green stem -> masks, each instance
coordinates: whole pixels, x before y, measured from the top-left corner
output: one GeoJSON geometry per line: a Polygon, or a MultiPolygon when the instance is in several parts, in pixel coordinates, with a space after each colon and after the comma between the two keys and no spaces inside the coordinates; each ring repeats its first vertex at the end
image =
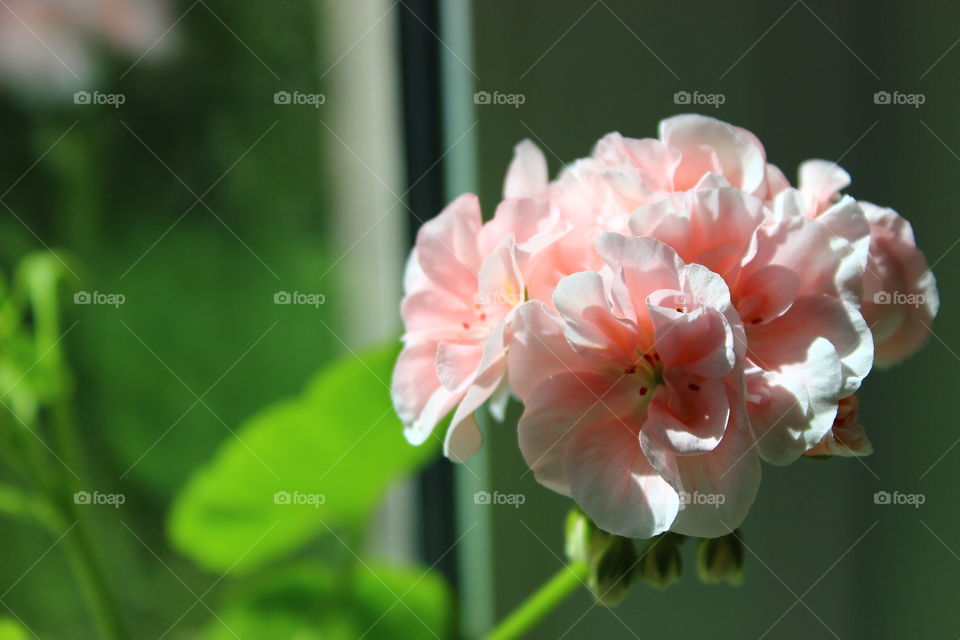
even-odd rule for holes
{"type": "MultiPolygon", "coordinates": [[[[43,460],[28,459],[28,476],[33,485],[48,495],[49,502],[38,503],[32,509],[27,505],[18,503],[16,495],[8,493],[6,500],[10,513],[19,505],[24,514],[29,514],[48,527],[55,536],[64,534],[62,544],[82,594],[91,612],[100,637],[104,640],[125,640],[129,637],[125,632],[120,615],[94,551],[86,521],[73,503],[73,492],[77,485],[66,474],[66,470],[57,477],[52,477],[43,460]]],[[[75,459],[70,465],[78,464],[75,459]]]]}
{"type": "Polygon", "coordinates": [[[86,471],[73,413],[72,388],[69,372],[60,346],[62,337],[59,317],[57,284],[59,268],[48,255],[31,264],[25,276],[35,323],[35,341],[37,352],[46,355],[41,365],[47,368],[57,382],[51,398],[49,415],[55,442],[65,469],[56,468],[57,476],[48,482],[44,477],[42,469],[38,470],[38,481],[43,483],[62,521],[63,544],[83,595],[90,608],[101,639],[106,640],[125,640],[129,637],[125,631],[120,613],[97,555],[87,517],[74,502],[74,493],[81,488],[79,477],[89,477],[86,471]]]}
{"type": "Polygon", "coordinates": [[[581,562],[574,562],[562,569],[530,596],[489,634],[483,640],[513,640],[521,637],[575,591],[579,587],[583,585],[589,571],[588,564],[581,562]]]}
{"type": "Polygon", "coordinates": [[[91,611],[100,636],[103,640],[125,640],[130,637],[126,633],[118,610],[110,592],[105,575],[93,550],[85,523],[81,520],[75,520],[75,530],[71,531],[64,537],[63,542],[72,568],[84,597],[91,611]]]}
{"type": "MultiPolygon", "coordinates": [[[[74,529],[64,537],[64,546],[84,597],[91,610],[100,637],[106,640],[125,640],[129,637],[125,631],[120,613],[95,549],[87,516],[79,510],[74,502],[74,492],[80,488],[75,478],[71,477],[66,478],[66,495],[61,503],[64,517],[74,523],[74,529]]],[[[53,411],[56,432],[62,454],[67,464],[85,477],[80,449],[72,419],[72,410],[67,399],[57,399],[53,411]]]]}
{"type": "Polygon", "coordinates": [[[50,479],[48,474],[34,463],[30,468],[32,482],[49,495],[49,502],[39,505],[33,515],[56,535],[63,535],[62,544],[83,597],[89,608],[100,639],[105,640],[125,640],[129,638],[124,628],[120,614],[92,544],[88,525],[84,515],[79,512],[73,501],[73,495],[76,485],[72,478],[66,478],[66,469],[60,478],[50,479]]]}

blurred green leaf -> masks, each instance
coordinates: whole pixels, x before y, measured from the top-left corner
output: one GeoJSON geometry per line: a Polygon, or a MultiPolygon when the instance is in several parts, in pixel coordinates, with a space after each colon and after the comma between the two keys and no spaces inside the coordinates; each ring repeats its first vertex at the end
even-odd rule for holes
{"type": "MultiPolygon", "coordinates": [[[[32,520],[53,526],[56,521],[55,516],[48,504],[34,495],[28,493],[16,487],[0,484],[0,513],[24,520],[32,520]]],[[[0,640],[4,637],[0,635],[0,640]]]]}
{"type": "Polygon", "coordinates": [[[0,640],[27,640],[31,635],[24,627],[17,622],[9,618],[0,618],[0,640]]]}
{"type": "Polygon", "coordinates": [[[387,387],[398,349],[393,344],[358,357],[348,354],[321,371],[300,397],[273,405],[251,419],[221,446],[213,460],[194,475],[174,504],[167,526],[174,545],[209,570],[243,572],[292,551],[314,537],[339,527],[360,531],[391,479],[410,473],[435,453],[437,440],[422,447],[411,447],[402,436],[402,427],[394,412],[387,387]]]}
{"type": "Polygon", "coordinates": [[[355,640],[361,636],[368,640],[418,640],[429,637],[448,637],[452,599],[446,584],[437,574],[419,567],[393,567],[360,565],[340,575],[321,565],[306,565],[275,574],[248,588],[236,597],[210,624],[202,636],[203,640],[231,640],[237,638],[287,638],[299,640],[355,640]]]}
{"type": "Polygon", "coordinates": [[[117,279],[162,235],[169,220],[157,225],[158,215],[150,215],[135,229],[118,230],[117,249],[104,252],[69,294],[81,291],[124,294],[124,305],[70,305],[71,319],[80,321],[67,340],[78,386],[77,402],[81,421],[103,445],[101,461],[112,466],[107,473],[130,482],[130,490],[159,508],[165,508],[184,484],[187,473],[208,461],[219,445],[233,437],[223,423],[234,430],[249,417],[278,398],[294,396],[313,372],[336,354],[339,344],[326,333],[321,322],[341,332],[335,304],[314,307],[274,305],[273,296],[278,289],[322,292],[335,299],[330,283],[317,284],[316,277],[331,265],[326,252],[306,230],[296,234],[271,228],[255,234],[267,246],[254,249],[283,279],[281,284],[211,216],[212,227],[194,211],[176,226],[176,242],[161,241],[122,281],[117,279]],[[195,400],[210,389],[201,405],[195,400]],[[223,286],[228,273],[231,285],[223,286]]]}
{"type": "Polygon", "coordinates": [[[363,630],[370,629],[367,637],[377,639],[382,638],[391,640],[420,639],[436,635],[442,638],[448,636],[449,619],[452,608],[452,599],[446,584],[436,572],[426,572],[421,568],[394,568],[367,566],[357,567],[356,593],[357,611],[363,622],[363,630]]]}
{"type": "Polygon", "coordinates": [[[47,369],[35,366],[38,356],[33,342],[28,335],[18,334],[9,338],[4,344],[0,360],[0,396],[3,400],[4,409],[14,412],[19,418],[16,422],[28,425],[33,425],[39,410],[39,402],[49,397],[51,385],[47,369]]]}
{"type": "Polygon", "coordinates": [[[49,400],[62,390],[63,379],[66,375],[57,349],[62,337],[59,321],[60,280],[64,277],[67,268],[55,254],[45,252],[27,254],[17,265],[13,291],[4,296],[0,311],[0,399],[8,410],[15,412],[18,422],[32,426],[41,402],[49,400]]]}

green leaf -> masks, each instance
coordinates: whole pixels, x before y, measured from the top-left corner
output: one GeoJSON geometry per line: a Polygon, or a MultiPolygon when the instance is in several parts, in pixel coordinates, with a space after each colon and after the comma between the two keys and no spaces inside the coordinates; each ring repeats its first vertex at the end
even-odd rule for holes
{"type": "Polygon", "coordinates": [[[236,638],[294,638],[298,640],[355,640],[361,636],[368,640],[419,640],[430,637],[449,638],[451,599],[448,587],[437,574],[417,567],[393,567],[358,565],[340,575],[321,565],[301,565],[261,580],[233,598],[209,625],[202,636],[203,640],[232,640],[236,638]]]}
{"type": "Polygon", "coordinates": [[[29,494],[16,487],[0,483],[0,514],[11,516],[17,519],[22,519],[26,521],[35,521],[54,528],[57,521],[56,516],[49,504],[37,496],[29,494]]]}
{"type": "Polygon", "coordinates": [[[358,612],[363,622],[364,630],[369,629],[368,637],[376,639],[403,640],[421,640],[435,635],[441,638],[448,637],[452,599],[444,581],[434,572],[424,573],[423,568],[378,568],[367,565],[357,568],[356,593],[358,612]]]}
{"type": "Polygon", "coordinates": [[[360,532],[390,481],[413,471],[435,453],[437,440],[422,447],[412,447],[405,440],[386,388],[398,350],[394,345],[356,357],[349,355],[334,362],[319,374],[300,397],[273,405],[252,418],[221,446],[213,460],[194,475],[175,502],[167,526],[174,545],[205,568],[216,571],[244,572],[291,552],[313,538],[340,527],[360,532]]]}
{"type": "Polygon", "coordinates": [[[0,618],[0,640],[27,640],[32,636],[27,630],[17,622],[9,618],[0,618]]]}

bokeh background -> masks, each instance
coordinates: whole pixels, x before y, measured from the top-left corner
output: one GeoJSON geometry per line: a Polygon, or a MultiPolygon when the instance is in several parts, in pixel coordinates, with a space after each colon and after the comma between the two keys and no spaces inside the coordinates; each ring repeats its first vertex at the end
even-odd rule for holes
{"type": "MultiPolygon", "coordinates": [[[[692,109],[750,129],[765,143],[769,159],[793,179],[799,162],[815,156],[838,162],[854,177],[849,194],[896,209],[910,220],[938,280],[943,305],[925,350],[891,371],[874,371],[860,393],[862,419],[877,452],[870,458],[799,462],[788,468],[765,466],[760,495],[742,531],[749,549],[746,584],[738,588],[699,585],[688,544],[684,581],[662,592],[638,584],[619,609],[598,608],[584,589],[535,629],[534,638],[956,638],[960,619],[953,601],[960,588],[960,443],[953,402],[960,363],[960,334],[953,314],[960,241],[960,122],[954,117],[960,96],[960,8],[948,3],[786,1],[670,4],[621,0],[280,1],[263,5],[212,0],[0,1],[0,263],[12,288],[25,255],[55,251],[61,274],[62,338],[85,461],[81,488],[126,496],[123,506],[81,509],[132,638],[280,638],[477,637],[562,565],[562,523],[570,502],[537,485],[526,471],[510,427],[490,423],[485,453],[461,468],[436,459],[436,447],[408,453],[394,418],[383,414],[390,355],[362,351],[399,335],[399,278],[412,230],[462,190],[476,191],[492,213],[514,143],[529,137],[545,150],[553,174],[611,130],[635,137],[654,136],[659,119],[692,109]],[[324,495],[323,508],[286,508],[267,501],[275,491],[324,495]],[[522,507],[474,504],[474,491],[523,494],[522,507]],[[877,491],[923,494],[922,507],[874,504],[877,491]],[[124,295],[120,306],[73,304],[78,291],[124,295]],[[476,91],[522,96],[521,105],[476,103],[476,91]],[[922,96],[922,104],[877,104],[877,91],[922,96]],[[322,296],[322,304],[275,304],[281,292],[322,296]],[[712,97],[713,104],[678,104],[677,92],[712,97]],[[359,415],[332,410],[348,401],[369,406],[359,415]],[[95,94],[124,97],[122,105],[96,104],[95,94]]],[[[13,500],[1,522],[0,603],[25,638],[98,638],[57,535],[22,521],[13,500]]],[[[28,388],[40,352],[27,359],[3,355],[3,397],[28,388]]],[[[31,492],[16,470],[3,469],[0,486],[31,492]]]]}

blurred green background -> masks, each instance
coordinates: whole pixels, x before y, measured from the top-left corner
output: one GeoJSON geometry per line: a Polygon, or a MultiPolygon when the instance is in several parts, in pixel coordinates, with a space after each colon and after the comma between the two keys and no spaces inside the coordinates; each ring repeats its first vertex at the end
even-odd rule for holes
{"type": "MultiPolygon", "coordinates": [[[[387,566],[363,555],[366,527],[387,483],[437,451],[407,447],[385,391],[395,350],[359,364],[339,336],[351,334],[348,297],[357,294],[338,266],[344,248],[333,241],[335,220],[321,144],[337,144],[320,123],[329,114],[312,105],[277,102],[276,92],[322,95],[328,88],[320,73],[335,61],[323,53],[323,5],[284,1],[261,7],[207,0],[167,4],[163,22],[128,53],[90,36],[88,54],[97,60],[96,72],[82,73],[79,62],[63,53],[60,29],[85,34],[102,6],[119,21],[118,3],[82,3],[77,23],[48,25],[17,4],[0,7],[3,25],[25,37],[21,65],[33,54],[49,56],[56,73],[75,77],[66,89],[50,90],[41,76],[26,84],[9,77],[0,105],[3,146],[0,229],[0,256],[11,290],[23,256],[52,249],[51,268],[61,270],[62,337],[88,474],[70,460],[49,463],[54,471],[81,476],[71,488],[125,497],[122,506],[80,505],[131,638],[261,637],[350,638],[418,637],[419,618],[442,633],[449,610],[445,584],[415,566],[387,566]],[[322,506],[274,505],[276,491],[324,496],[322,506]],[[76,101],[74,90],[124,97],[120,107],[76,101]],[[75,304],[74,295],[123,296],[122,305],[75,304]],[[279,292],[313,295],[318,304],[274,304],[279,292]],[[345,356],[338,369],[315,375],[336,356],[345,356]],[[410,607],[391,607],[403,592],[410,607]]],[[[67,562],[58,529],[47,535],[15,518],[1,521],[0,601],[31,638],[92,638],[97,636],[67,562]]],[[[41,392],[34,378],[52,358],[47,350],[4,338],[4,400],[41,392]]],[[[4,492],[30,486],[20,474],[3,469],[0,478],[4,492]]],[[[31,444],[19,420],[6,420],[2,427],[31,444]]],[[[37,437],[54,441],[42,409],[37,437]]],[[[20,493],[3,494],[5,511],[16,511],[20,493]]],[[[26,336],[36,327],[29,308],[21,318],[26,336]]]]}
{"type": "MultiPolygon", "coordinates": [[[[74,104],[72,90],[50,93],[9,81],[0,100],[0,261],[10,283],[24,255],[54,247],[63,261],[62,325],[79,431],[89,470],[82,488],[127,496],[123,507],[94,506],[86,513],[109,580],[134,638],[347,638],[448,637],[456,611],[488,623],[503,616],[562,564],[562,522],[570,502],[537,485],[525,470],[512,430],[491,425],[486,454],[456,473],[461,492],[455,504],[462,540],[459,605],[438,575],[384,553],[382,536],[416,536],[416,525],[373,514],[388,484],[425,464],[437,451],[406,447],[381,384],[389,378],[390,350],[354,360],[352,300],[370,294],[362,275],[341,267],[338,230],[357,213],[337,207],[332,190],[369,191],[379,179],[360,166],[345,184],[341,165],[371,162],[351,155],[352,140],[331,132],[327,108],[274,103],[276,91],[330,92],[328,72],[370,35],[361,28],[330,48],[329,3],[281,1],[266,5],[180,0],[169,5],[159,36],[171,25],[169,50],[136,61],[152,42],[126,53],[95,43],[100,70],[80,88],[125,95],[123,107],[74,104]],[[269,499],[275,491],[323,492],[325,506],[282,509],[269,499]],[[522,507],[474,505],[474,489],[526,494],[522,507]],[[319,307],[273,304],[277,291],[324,294],[319,307]],[[74,305],[80,291],[123,294],[122,306],[74,305]]],[[[743,529],[749,549],[746,585],[735,589],[700,585],[688,544],[684,582],[661,593],[639,585],[619,609],[597,608],[584,590],[533,631],[532,638],[950,638],[960,636],[960,618],[951,600],[960,590],[959,464],[951,387],[960,366],[960,334],[952,314],[960,220],[953,214],[960,164],[958,6],[939,4],[800,1],[667,4],[629,0],[440,2],[446,109],[444,161],[453,190],[475,188],[491,212],[515,142],[530,137],[545,150],[553,174],[610,130],[636,137],[654,136],[659,119],[690,109],[673,101],[677,91],[723,94],[723,105],[696,109],[754,131],[789,178],[807,157],[834,159],[852,174],[851,195],[895,208],[910,220],[937,276],[943,303],[933,337],[921,353],[891,371],[875,371],[860,394],[862,419],[877,452],[865,460],[802,461],[786,469],[765,466],[761,493],[743,529]],[[872,496],[879,490],[925,494],[923,507],[875,505],[872,496]],[[473,91],[524,94],[523,106],[473,105],[473,91]],[[924,94],[922,107],[874,104],[875,91],[924,94]]],[[[0,602],[40,638],[97,638],[56,537],[14,518],[1,519],[0,602]]],[[[29,391],[39,352],[4,363],[21,392],[29,391]]],[[[395,28],[397,3],[373,3],[368,25],[395,28]]],[[[399,44],[385,36],[379,70],[398,78],[399,44]]],[[[3,469],[1,486],[23,486],[22,477],[3,469]]],[[[410,216],[399,206],[387,212],[392,219],[410,216]]],[[[411,498],[391,496],[417,513],[411,498]]],[[[387,265],[399,281],[400,261],[387,265]]]]}

